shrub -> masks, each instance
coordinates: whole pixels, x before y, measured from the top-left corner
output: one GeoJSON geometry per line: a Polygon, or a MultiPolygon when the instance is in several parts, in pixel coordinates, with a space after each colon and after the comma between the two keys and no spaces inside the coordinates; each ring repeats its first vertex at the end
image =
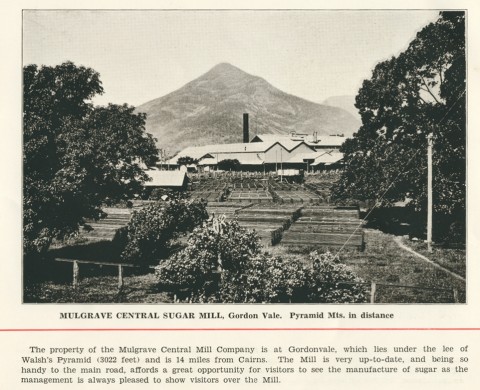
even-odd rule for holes
{"type": "Polygon", "coordinates": [[[202,201],[191,201],[180,199],[174,199],[164,203],[157,203],[147,206],[133,214],[131,219],[127,227],[127,243],[122,254],[123,260],[143,265],[152,264],[165,257],[170,247],[171,242],[177,238],[181,234],[189,232],[208,218],[208,214],[206,210],[206,202],[202,201]]]}
{"type": "Polygon", "coordinates": [[[217,269],[216,264],[216,260],[208,250],[195,250],[189,247],[176,253],[172,257],[162,262],[156,268],[156,273],[160,283],[172,289],[180,289],[185,288],[196,294],[203,292],[205,290],[209,290],[208,286],[214,282],[215,278],[215,273],[217,269]]]}
{"type": "Polygon", "coordinates": [[[284,262],[282,258],[264,254],[252,257],[245,265],[245,268],[240,272],[236,273],[228,272],[223,275],[221,285],[218,293],[220,302],[243,302],[254,303],[263,302],[281,303],[296,302],[304,302],[308,299],[309,273],[301,264],[295,261],[284,262]]]}
{"type": "Polygon", "coordinates": [[[364,302],[366,297],[363,287],[355,283],[361,282],[352,272],[335,257],[329,253],[319,255],[315,252],[311,253],[312,267],[307,267],[295,260],[285,261],[281,258],[261,253],[258,237],[255,232],[247,231],[239,226],[237,222],[222,222],[220,229],[207,226],[195,229],[188,241],[187,247],[161,263],[155,268],[160,284],[171,289],[186,289],[191,302],[271,302],[276,303],[299,302],[327,302],[331,303],[364,302]]]}
{"type": "Polygon", "coordinates": [[[121,257],[123,252],[124,251],[128,241],[128,230],[127,226],[123,226],[116,231],[113,240],[112,238],[111,250],[116,258],[121,257]]]}
{"type": "Polygon", "coordinates": [[[220,231],[210,226],[195,229],[188,240],[187,247],[161,263],[156,268],[157,275],[161,284],[175,288],[188,287],[194,295],[202,294],[216,278],[217,270],[221,269],[235,273],[239,272],[250,257],[259,253],[260,249],[259,239],[255,232],[248,232],[241,228],[236,221],[225,222],[221,221],[220,231]]]}
{"type": "Polygon", "coordinates": [[[357,303],[366,301],[366,290],[364,286],[358,283],[362,282],[346,265],[341,263],[339,257],[328,252],[321,254],[312,251],[310,258],[313,263],[311,293],[310,299],[314,302],[343,303],[357,303]]]}

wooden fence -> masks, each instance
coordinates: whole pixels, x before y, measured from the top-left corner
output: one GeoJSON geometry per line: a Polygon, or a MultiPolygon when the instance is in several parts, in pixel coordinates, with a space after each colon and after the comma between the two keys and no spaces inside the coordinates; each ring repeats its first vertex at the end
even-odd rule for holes
{"type": "Polygon", "coordinates": [[[73,273],[72,284],[74,288],[78,287],[80,276],[80,264],[84,264],[97,265],[101,267],[106,266],[112,266],[118,268],[118,288],[120,289],[124,286],[123,274],[123,270],[125,267],[132,268],[141,268],[154,269],[154,266],[140,266],[132,264],[123,263],[103,262],[94,261],[88,260],[81,260],[62,258],[55,258],[54,260],[58,262],[65,262],[73,264],[73,273]]]}
{"type": "MultiPolygon", "coordinates": [[[[417,286],[390,284],[373,282],[349,282],[337,282],[336,286],[347,285],[357,285],[370,286],[370,296],[369,303],[372,304],[378,303],[376,301],[377,291],[378,287],[395,288],[400,288],[436,291],[451,294],[454,303],[459,303],[459,291],[455,288],[449,289],[417,286]]],[[[78,288],[80,276],[80,264],[86,264],[102,266],[112,266],[118,268],[118,285],[119,290],[123,288],[124,283],[123,270],[125,267],[134,268],[142,268],[141,266],[123,263],[101,262],[86,260],[80,260],[61,258],[55,258],[54,261],[72,263],[73,267],[73,280],[72,284],[74,288],[78,288]]],[[[154,269],[156,266],[146,266],[147,269],[154,269]]]]}
{"type": "Polygon", "coordinates": [[[372,304],[378,303],[376,299],[378,287],[395,288],[415,289],[419,290],[434,291],[451,294],[454,303],[459,303],[459,292],[457,288],[448,289],[442,288],[426,287],[420,286],[402,285],[382,283],[372,282],[337,282],[336,285],[357,285],[370,286],[370,296],[369,303],[372,304]]]}

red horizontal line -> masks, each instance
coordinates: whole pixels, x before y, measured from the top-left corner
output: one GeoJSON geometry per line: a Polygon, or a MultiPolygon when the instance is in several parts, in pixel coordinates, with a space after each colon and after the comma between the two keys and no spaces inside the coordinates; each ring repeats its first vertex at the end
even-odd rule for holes
{"type": "Polygon", "coordinates": [[[0,329],[0,332],[40,332],[89,331],[480,331],[480,328],[435,328],[417,327],[415,328],[30,328],[32,329],[24,328],[0,329]]]}

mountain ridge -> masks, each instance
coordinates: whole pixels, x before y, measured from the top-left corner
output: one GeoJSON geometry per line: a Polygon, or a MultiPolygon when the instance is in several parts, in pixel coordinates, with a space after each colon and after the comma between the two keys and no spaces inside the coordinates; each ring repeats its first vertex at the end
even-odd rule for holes
{"type": "Polygon", "coordinates": [[[323,105],[289,94],[278,89],[261,77],[252,75],[228,63],[219,63],[205,73],[176,90],[138,106],[136,111],[147,113],[146,130],[157,138],[159,147],[172,154],[187,146],[197,146],[215,143],[242,142],[242,114],[247,111],[250,115],[250,139],[256,134],[264,133],[281,134],[288,134],[294,131],[301,133],[312,133],[316,130],[319,135],[340,134],[350,135],[359,128],[359,123],[351,114],[340,108],[323,105]]]}

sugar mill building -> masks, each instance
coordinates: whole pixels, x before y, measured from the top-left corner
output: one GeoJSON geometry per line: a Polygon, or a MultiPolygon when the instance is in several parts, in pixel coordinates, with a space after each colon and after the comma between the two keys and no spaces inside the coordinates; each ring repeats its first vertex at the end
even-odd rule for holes
{"type": "Polygon", "coordinates": [[[341,168],[343,154],[338,150],[346,138],[342,135],[326,136],[318,136],[317,131],[310,135],[293,133],[288,135],[280,134],[256,134],[249,142],[248,114],[244,114],[243,143],[216,144],[200,146],[193,146],[185,148],[168,161],[162,164],[162,168],[173,169],[186,168],[178,165],[178,158],[189,157],[195,160],[195,169],[206,171],[218,169],[218,163],[224,160],[238,160],[243,171],[275,171],[279,169],[298,169],[310,171],[341,168]]]}

